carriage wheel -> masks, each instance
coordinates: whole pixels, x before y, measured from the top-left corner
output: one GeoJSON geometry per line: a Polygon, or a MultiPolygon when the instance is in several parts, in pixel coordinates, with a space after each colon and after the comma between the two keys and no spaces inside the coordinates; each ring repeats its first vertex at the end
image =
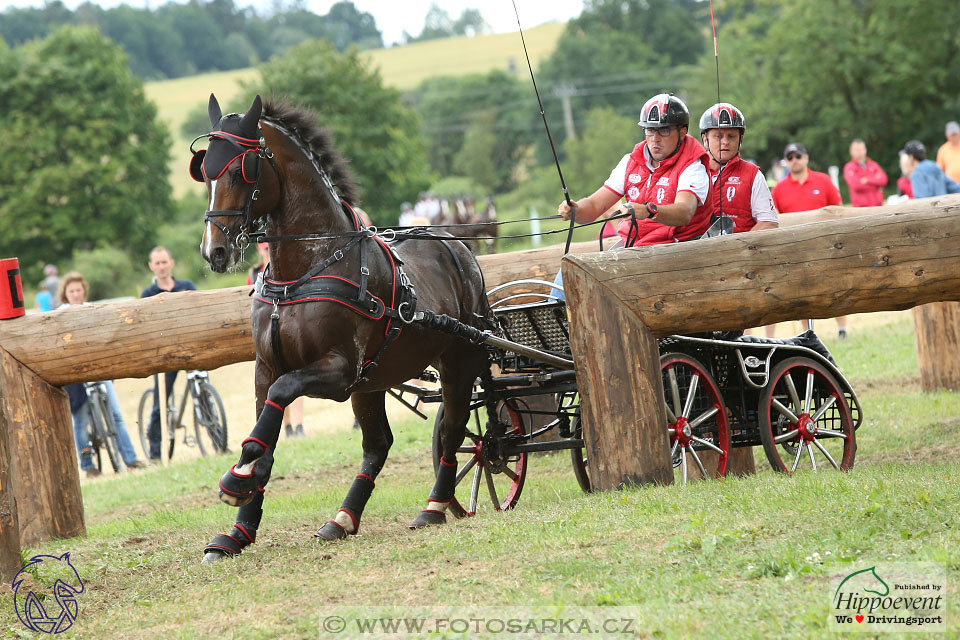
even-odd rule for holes
{"type": "Polygon", "coordinates": [[[667,429],[670,438],[671,456],[675,467],[682,468],[676,473],[675,482],[688,482],[690,463],[695,464],[703,478],[713,477],[718,478],[726,475],[729,463],[730,444],[727,414],[718,386],[706,368],[696,359],[681,353],[668,353],[661,356],[661,366],[666,414],[668,422],[667,429]]]}
{"type": "MultiPolygon", "coordinates": [[[[458,465],[456,486],[467,485],[471,491],[466,509],[455,496],[448,507],[451,514],[458,518],[475,515],[481,500],[480,496],[481,490],[485,489],[496,511],[513,508],[518,502],[524,484],[528,458],[527,452],[506,456],[499,449],[498,443],[488,436],[469,435],[458,451],[458,465]],[[466,458],[461,454],[468,454],[466,458]]],[[[525,420],[518,410],[518,399],[511,399],[499,404],[498,412],[506,426],[506,436],[528,434],[531,430],[530,420],[525,420]]],[[[440,433],[444,412],[442,404],[435,419],[433,442],[434,446],[434,467],[436,473],[442,453],[440,433]]],[[[467,427],[475,434],[483,434],[485,421],[481,416],[482,407],[472,411],[474,424],[467,427]]]]}
{"type": "MultiPolygon", "coordinates": [[[[572,437],[576,439],[583,439],[583,433],[580,408],[580,395],[576,392],[558,393],[558,415],[563,413],[570,414],[572,437]]],[[[588,472],[586,453],[586,448],[570,449],[572,465],[575,477],[582,491],[587,493],[591,492],[591,485],[588,472]]]]}
{"type": "Polygon", "coordinates": [[[853,466],[856,448],[855,436],[849,407],[845,401],[843,391],[829,371],[820,363],[804,357],[795,357],[781,361],[772,370],[770,383],[761,394],[758,411],[761,437],[766,455],[774,471],[793,474],[803,462],[815,471],[827,467],[841,471],[849,470],[853,466]],[[792,449],[796,453],[782,458],[781,453],[792,449]],[[791,449],[781,448],[785,444],[789,444],[791,449]]]}

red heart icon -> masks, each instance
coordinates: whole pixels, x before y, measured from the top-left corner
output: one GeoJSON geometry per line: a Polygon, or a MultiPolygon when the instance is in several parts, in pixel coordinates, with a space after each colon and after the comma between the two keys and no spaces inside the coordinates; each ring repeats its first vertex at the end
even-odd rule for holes
{"type": "Polygon", "coordinates": [[[856,615],[855,617],[857,622],[860,623],[862,623],[864,619],[864,616],[862,615],[856,615]]]}

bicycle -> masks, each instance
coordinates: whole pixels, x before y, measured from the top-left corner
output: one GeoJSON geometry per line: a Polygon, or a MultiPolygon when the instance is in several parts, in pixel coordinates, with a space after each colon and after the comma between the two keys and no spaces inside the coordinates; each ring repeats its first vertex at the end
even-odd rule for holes
{"type": "MultiPolygon", "coordinates": [[[[168,447],[167,458],[172,459],[176,441],[177,430],[183,428],[183,445],[198,448],[202,457],[206,457],[210,453],[227,453],[227,419],[220,395],[210,381],[208,372],[203,370],[188,370],[186,374],[186,389],[177,402],[177,394],[173,391],[167,401],[166,412],[168,447]],[[192,398],[194,425],[194,436],[190,435],[183,421],[188,397],[192,398]]],[[[152,411],[155,388],[145,390],[140,400],[138,412],[138,428],[141,445],[148,458],[150,451],[147,432],[152,411]]]]}
{"type": "Polygon", "coordinates": [[[106,451],[107,456],[114,471],[119,473],[121,469],[119,447],[117,440],[117,430],[110,407],[105,382],[86,382],[84,385],[88,399],[82,410],[88,411],[90,416],[88,434],[96,462],[96,466],[102,473],[103,469],[101,454],[101,448],[106,451]]]}

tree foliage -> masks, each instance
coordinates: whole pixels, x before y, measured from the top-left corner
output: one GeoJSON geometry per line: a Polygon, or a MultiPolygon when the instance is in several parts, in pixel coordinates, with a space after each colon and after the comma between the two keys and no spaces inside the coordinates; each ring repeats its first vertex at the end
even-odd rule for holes
{"type": "Polygon", "coordinates": [[[413,199],[432,182],[425,147],[419,136],[420,122],[416,114],[401,102],[398,90],[384,87],[378,71],[371,69],[354,48],[339,53],[328,41],[309,41],[296,46],[286,54],[259,67],[260,81],[248,86],[248,106],[253,93],[282,97],[316,110],[321,125],[333,132],[337,148],[350,161],[363,193],[363,205],[375,222],[395,221],[400,202],[413,199]]]}
{"type": "Polygon", "coordinates": [[[39,9],[8,9],[0,15],[0,36],[13,46],[47,35],[61,25],[91,25],[122,46],[129,56],[130,68],[135,74],[147,79],[179,77],[209,71],[245,68],[279,54],[308,39],[327,39],[341,51],[352,45],[365,49],[383,47],[382,37],[371,14],[360,11],[348,0],[335,3],[326,15],[318,15],[306,9],[305,3],[295,2],[286,8],[278,3],[274,14],[261,16],[251,10],[239,8],[233,0],[194,0],[184,3],[167,2],[155,10],[124,5],[107,10],[87,1],[72,12],[59,0],[52,0],[39,9]]]}
{"type": "Polygon", "coordinates": [[[0,217],[4,231],[0,239],[0,255],[18,256],[29,280],[38,279],[43,263],[67,260],[74,251],[91,250],[99,245],[120,247],[138,258],[149,250],[156,226],[172,209],[167,174],[167,132],[156,120],[156,109],[145,97],[141,81],[129,72],[124,52],[90,27],[64,27],[46,39],[34,41],[20,48],[0,51],[0,111],[3,115],[4,132],[11,144],[0,158],[0,217]]]}
{"type": "Polygon", "coordinates": [[[422,42],[435,39],[466,35],[474,35],[488,32],[492,30],[478,9],[465,9],[459,18],[455,20],[450,16],[448,12],[436,3],[432,3],[426,15],[423,28],[419,36],[414,36],[404,31],[403,36],[404,43],[422,42]]]}
{"type": "MultiPolygon", "coordinates": [[[[906,4],[892,0],[832,0],[826,3],[815,0],[731,0],[717,22],[723,99],[734,103],[746,113],[748,131],[743,144],[764,164],[780,156],[788,141],[801,141],[810,152],[812,167],[823,170],[830,164],[841,165],[848,160],[849,141],[859,137],[866,141],[870,156],[882,164],[891,176],[898,175],[897,152],[908,139],[919,139],[935,150],[943,141],[943,124],[960,116],[960,93],[956,90],[960,71],[960,13],[952,0],[935,0],[906,4]]],[[[715,103],[716,84],[712,57],[701,64],[698,106],[715,103]]]]}

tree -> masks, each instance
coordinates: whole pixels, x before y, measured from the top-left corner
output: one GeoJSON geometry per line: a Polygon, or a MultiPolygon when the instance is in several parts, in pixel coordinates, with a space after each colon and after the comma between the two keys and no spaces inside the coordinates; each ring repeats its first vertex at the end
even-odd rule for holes
{"type": "Polygon", "coordinates": [[[9,151],[0,155],[0,218],[4,232],[0,237],[0,255],[19,256],[28,281],[38,280],[43,263],[68,260],[75,250],[90,250],[100,245],[120,247],[140,262],[154,241],[155,226],[171,211],[170,188],[166,178],[168,141],[165,129],[157,121],[155,107],[146,100],[141,81],[130,74],[123,50],[89,27],[63,27],[48,38],[0,55],[0,111],[3,115],[9,151]]]}
{"type": "Polygon", "coordinates": [[[341,54],[328,41],[308,41],[296,46],[286,54],[259,66],[260,81],[244,86],[249,91],[247,105],[254,94],[287,97],[291,102],[313,108],[319,115],[319,123],[334,133],[336,147],[349,159],[363,191],[364,207],[378,223],[395,222],[400,203],[405,200],[415,200],[417,194],[430,184],[431,177],[425,149],[419,135],[419,119],[413,111],[403,105],[396,90],[384,87],[378,71],[370,68],[353,47],[341,54]]]}
{"type": "MultiPolygon", "coordinates": [[[[908,139],[918,138],[934,149],[943,141],[943,123],[956,118],[960,105],[956,84],[960,71],[960,14],[952,0],[905,4],[891,0],[833,0],[827,4],[813,0],[738,0],[728,3],[729,21],[718,24],[722,98],[740,106],[747,119],[746,146],[763,164],[771,158],[779,158],[786,143],[797,139],[810,151],[812,167],[821,170],[847,162],[850,140],[859,137],[866,141],[870,155],[893,176],[899,175],[897,152],[908,139]]],[[[701,65],[699,95],[702,109],[717,100],[712,58],[701,65]]]]}
{"type": "Polygon", "coordinates": [[[461,175],[469,177],[490,192],[497,188],[500,182],[494,158],[497,139],[492,127],[494,115],[491,110],[477,117],[474,123],[466,130],[462,146],[454,158],[453,168],[461,175]]]}
{"type": "Polygon", "coordinates": [[[569,189],[573,198],[579,198],[593,193],[606,179],[624,154],[632,151],[634,146],[640,139],[642,132],[636,123],[636,118],[617,115],[611,107],[600,107],[589,111],[584,119],[585,125],[580,136],[565,141],[565,147],[567,160],[564,167],[569,189]]]}

